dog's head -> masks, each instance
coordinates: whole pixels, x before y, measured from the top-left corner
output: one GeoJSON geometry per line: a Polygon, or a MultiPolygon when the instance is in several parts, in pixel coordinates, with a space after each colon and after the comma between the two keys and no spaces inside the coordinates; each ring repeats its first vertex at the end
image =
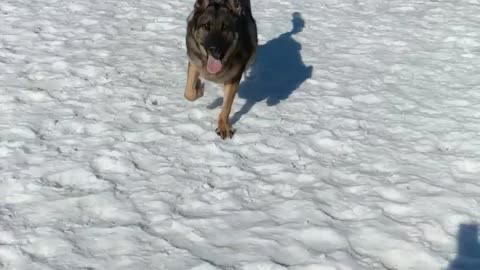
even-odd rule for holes
{"type": "Polygon", "coordinates": [[[238,0],[196,0],[195,6],[196,14],[194,17],[196,28],[194,32],[195,38],[206,54],[207,55],[206,64],[207,71],[212,74],[217,74],[222,70],[223,64],[227,62],[233,51],[236,45],[238,37],[238,19],[241,14],[241,6],[238,0]]]}

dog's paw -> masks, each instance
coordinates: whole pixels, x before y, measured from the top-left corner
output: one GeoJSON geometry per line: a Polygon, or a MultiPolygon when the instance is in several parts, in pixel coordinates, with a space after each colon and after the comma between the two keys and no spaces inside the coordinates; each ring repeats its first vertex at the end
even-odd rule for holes
{"type": "Polygon", "coordinates": [[[196,92],[194,91],[196,90],[186,90],[184,96],[186,100],[187,98],[187,100],[192,102],[198,99],[199,98],[196,92]]]}
{"type": "Polygon", "coordinates": [[[218,127],[215,131],[219,137],[220,136],[223,139],[230,138],[230,139],[234,136],[235,132],[235,130],[229,126],[227,125],[222,126],[224,127],[218,127]]]}
{"type": "Polygon", "coordinates": [[[202,83],[199,79],[196,84],[195,89],[186,89],[184,95],[184,97],[188,100],[193,102],[204,95],[204,83],[202,83]]]}

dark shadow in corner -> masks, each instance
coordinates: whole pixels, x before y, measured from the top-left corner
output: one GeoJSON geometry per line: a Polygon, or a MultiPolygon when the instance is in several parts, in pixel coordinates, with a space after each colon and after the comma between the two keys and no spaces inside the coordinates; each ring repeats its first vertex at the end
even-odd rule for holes
{"type": "Polygon", "coordinates": [[[480,270],[480,243],[479,224],[461,224],[459,230],[457,238],[458,246],[457,257],[451,263],[448,270],[480,270]]]}
{"type": "MultiPolygon", "coordinates": [[[[246,100],[246,102],[240,110],[235,113],[230,121],[233,125],[244,115],[248,113],[255,104],[265,100],[268,106],[273,106],[286,99],[305,81],[312,76],[312,66],[307,67],[303,62],[300,52],[302,48],[301,44],[293,39],[293,35],[302,32],[305,22],[300,13],[296,12],[292,14],[292,21],[293,27],[291,31],[287,32],[257,48],[257,52],[256,59],[250,71],[249,76],[244,79],[239,88],[238,97],[246,100]]],[[[222,104],[222,99],[218,98],[208,107],[212,109],[222,104]]]]}

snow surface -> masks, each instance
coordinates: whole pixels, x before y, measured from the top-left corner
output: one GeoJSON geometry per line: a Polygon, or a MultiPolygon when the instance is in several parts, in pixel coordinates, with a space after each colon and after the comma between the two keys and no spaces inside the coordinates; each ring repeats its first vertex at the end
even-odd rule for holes
{"type": "Polygon", "coordinates": [[[192,104],[183,98],[186,70],[184,37],[186,21],[194,0],[1,0],[0,13],[0,270],[90,269],[231,270],[397,270],[480,269],[480,248],[477,224],[480,218],[480,0],[252,0],[261,45],[256,63],[243,82],[231,117],[237,132],[233,140],[221,141],[214,132],[222,92],[219,86],[207,83],[206,96],[192,104]]]}

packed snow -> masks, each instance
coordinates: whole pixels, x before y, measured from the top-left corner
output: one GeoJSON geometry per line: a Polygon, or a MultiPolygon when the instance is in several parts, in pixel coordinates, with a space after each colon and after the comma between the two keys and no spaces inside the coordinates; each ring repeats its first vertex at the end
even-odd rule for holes
{"type": "Polygon", "coordinates": [[[187,18],[193,7],[193,0],[1,0],[0,13],[0,270],[126,269],[177,270],[480,270],[480,178],[480,0],[252,0],[253,12],[258,24],[260,45],[256,64],[245,74],[230,117],[237,131],[232,140],[221,141],[214,132],[223,88],[207,82],[205,96],[191,104],[183,98],[187,60],[184,38],[187,18]]]}

